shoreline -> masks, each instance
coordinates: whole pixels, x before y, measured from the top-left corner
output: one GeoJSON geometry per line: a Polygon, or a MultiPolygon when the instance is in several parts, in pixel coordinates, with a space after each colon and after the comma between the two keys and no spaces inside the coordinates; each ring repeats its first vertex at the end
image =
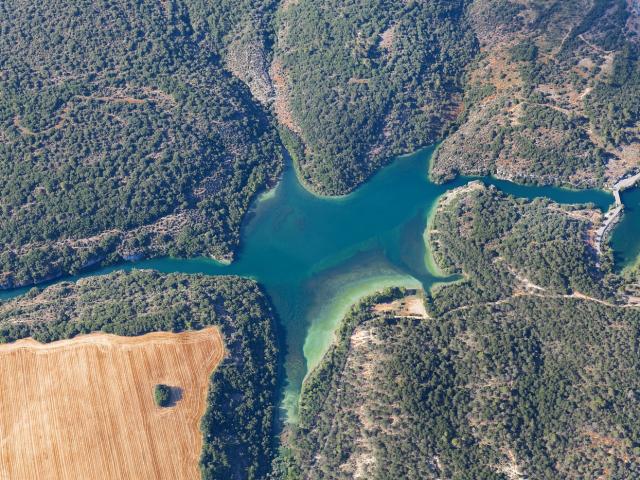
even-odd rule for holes
{"type": "MultiPolygon", "coordinates": [[[[306,192],[319,199],[333,201],[339,201],[347,198],[359,190],[367,184],[377,175],[383,170],[398,161],[404,158],[419,154],[428,149],[433,149],[429,156],[427,170],[427,181],[434,183],[430,178],[431,160],[441,142],[434,144],[420,147],[411,152],[402,153],[385,157],[380,166],[372,172],[369,175],[365,180],[352,187],[345,193],[334,195],[321,193],[311,184],[304,177],[300,167],[300,163],[294,148],[290,141],[285,140],[281,134],[281,139],[283,146],[283,154],[285,162],[284,166],[283,175],[286,173],[287,168],[292,168],[299,184],[306,192]],[[287,164],[290,162],[291,167],[287,164]]],[[[298,135],[287,130],[286,133],[287,137],[298,135]]]]}
{"type": "Polygon", "coordinates": [[[306,379],[321,363],[326,353],[336,340],[335,334],[352,307],[365,298],[391,287],[401,287],[421,290],[423,288],[420,281],[409,275],[389,272],[380,274],[354,281],[339,282],[331,287],[326,298],[332,299],[328,302],[322,302],[322,298],[316,299],[316,305],[307,313],[311,321],[308,327],[302,349],[306,369],[301,384],[294,389],[285,387],[284,397],[281,407],[285,411],[286,423],[297,423],[300,394],[306,379]]]}
{"type": "Polygon", "coordinates": [[[438,196],[433,204],[427,213],[427,219],[425,228],[422,236],[425,244],[425,256],[424,260],[427,271],[436,278],[444,279],[450,276],[447,272],[438,265],[436,260],[433,255],[433,251],[431,247],[430,237],[433,229],[433,222],[438,211],[440,201],[446,193],[441,194],[443,195],[438,196]]]}
{"type": "MultiPolygon", "coordinates": [[[[640,179],[640,173],[619,180],[614,184],[612,192],[614,196],[614,203],[615,207],[604,214],[603,223],[596,231],[596,252],[601,255],[603,252],[603,243],[607,242],[608,238],[612,233],[611,229],[615,227],[619,221],[621,221],[624,210],[624,204],[622,201],[620,193],[631,188],[635,188],[640,179]]],[[[637,264],[639,259],[634,262],[637,264]]]]}
{"type": "MultiPolygon", "coordinates": [[[[378,183],[371,188],[364,188],[386,169],[395,165],[410,165],[410,170],[399,168],[401,182],[392,184],[382,182],[383,189],[390,189],[383,204],[404,212],[415,209],[421,223],[410,228],[411,242],[424,249],[424,254],[416,249],[409,266],[419,266],[419,272],[405,266],[401,254],[396,255],[394,267],[390,268],[368,265],[362,261],[345,263],[344,259],[330,256],[326,268],[335,270],[339,275],[330,276],[322,275],[323,269],[309,273],[320,274],[313,290],[301,292],[305,310],[303,315],[285,320],[285,326],[297,320],[298,326],[292,326],[296,333],[294,361],[301,352],[300,363],[293,367],[290,385],[284,387],[284,399],[281,406],[289,422],[294,422],[299,397],[300,379],[304,380],[319,363],[334,340],[336,330],[351,307],[361,299],[387,287],[416,287],[428,292],[464,279],[464,274],[450,273],[439,265],[437,258],[442,259],[441,248],[437,248],[439,236],[436,232],[435,220],[440,208],[446,208],[447,199],[460,189],[475,188],[484,185],[483,180],[461,177],[440,187],[428,177],[432,159],[438,145],[422,148],[412,153],[395,157],[354,191],[342,196],[320,196],[306,188],[297,169],[295,157],[284,151],[281,175],[273,178],[273,183],[256,195],[242,225],[240,242],[234,252],[240,255],[253,234],[262,230],[246,229],[256,210],[265,212],[271,209],[285,207],[285,214],[296,201],[310,207],[302,212],[301,221],[307,221],[321,202],[312,202],[317,199],[340,203],[356,195],[360,198],[379,197],[378,183]],[[428,195],[415,194],[410,203],[399,203],[399,192],[409,183],[417,193],[417,188],[427,189],[428,195]],[[298,336],[297,329],[304,330],[304,336],[298,336]]],[[[118,262],[110,267],[82,272],[81,277],[90,277],[116,270],[148,268],[166,273],[173,272],[210,275],[238,275],[236,268],[224,271],[215,267],[236,263],[207,258],[177,259],[167,262],[168,257],[158,257],[150,261],[118,262]]],[[[239,275],[257,281],[265,290],[281,288],[281,265],[269,262],[268,276],[259,278],[254,276],[254,264],[243,264],[239,275]]],[[[288,249],[290,241],[304,244],[312,237],[276,236],[278,252],[288,249]]],[[[395,237],[390,236],[393,228],[375,226],[372,236],[388,234],[394,248],[402,246],[395,237]]],[[[520,194],[541,197],[557,195],[547,190],[533,190],[520,194]]],[[[360,202],[358,215],[365,215],[364,210],[369,210],[374,217],[379,213],[368,204],[360,202]]],[[[269,258],[271,251],[257,250],[262,257],[256,257],[258,269],[263,268],[262,261],[269,258]]],[[[329,229],[326,238],[315,236],[326,242],[344,233],[329,229]]],[[[286,224],[277,222],[260,228],[282,229],[286,224]]],[[[77,281],[78,277],[63,276],[53,282],[77,281]]],[[[330,224],[336,217],[320,217],[320,221],[330,224]]],[[[300,224],[293,232],[304,232],[304,225],[300,224]]],[[[259,239],[271,241],[271,236],[262,237],[258,235],[259,239]]],[[[298,282],[295,287],[299,291],[303,284],[298,282]]],[[[11,296],[18,296],[19,292],[7,293],[11,296]]],[[[339,254],[344,250],[337,250],[331,254],[339,254]]],[[[385,257],[387,262],[393,261],[392,257],[385,257]]],[[[340,244],[337,248],[344,249],[345,245],[340,244]]],[[[350,228],[348,222],[344,228],[350,228]]]]}

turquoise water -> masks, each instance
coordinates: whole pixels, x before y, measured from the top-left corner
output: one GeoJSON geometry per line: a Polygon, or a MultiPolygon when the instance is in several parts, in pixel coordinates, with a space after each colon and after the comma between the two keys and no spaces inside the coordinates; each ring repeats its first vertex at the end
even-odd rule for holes
{"type": "Polygon", "coordinates": [[[636,187],[631,189],[621,192],[621,199],[624,205],[623,215],[620,221],[615,227],[610,239],[610,244],[613,250],[614,254],[615,265],[620,269],[634,265],[639,261],[640,253],[640,187],[636,187]]]}
{"type": "Polygon", "coordinates": [[[612,204],[614,200],[612,194],[601,190],[594,189],[574,190],[550,186],[541,187],[529,186],[525,186],[504,180],[492,179],[482,179],[487,183],[494,185],[502,191],[517,197],[532,199],[539,197],[546,197],[560,204],[586,204],[591,203],[601,210],[606,211],[612,204]]]}
{"type": "MultiPolygon", "coordinates": [[[[287,356],[285,361],[286,381],[283,406],[289,420],[295,421],[298,395],[304,377],[318,362],[330,343],[335,328],[350,306],[360,298],[388,286],[428,287],[443,279],[428,268],[426,244],[423,236],[429,212],[439,196],[449,189],[467,183],[469,179],[460,178],[446,185],[436,185],[427,180],[428,162],[433,149],[428,148],[409,156],[401,157],[352,194],[338,198],[323,198],[312,195],[298,181],[292,168],[287,169],[277,187],[260,198],[255,204],[243,229],[241,247],[236,260],[230,265],[224,265],[209,259],[200,258],[187,260],[166,258],[144,261],[96,270],[89,275],[107,273],[116,269],[149,268],[165,272],[202,273],[212,275],[239,275],[252,278],[261,283],[271,298],[286,331],[287,356]]],[[[531,187],[490,179],[482,179],[509,193],[526,198],[545,196],[562,203],[579,203],[592,202],[604,210],[613,202],[612,196],[600,191],[573,191],[550,187],[531,187]]],[[[22,291],[0,293],[0,298],[15,296],[22,291]]]]}

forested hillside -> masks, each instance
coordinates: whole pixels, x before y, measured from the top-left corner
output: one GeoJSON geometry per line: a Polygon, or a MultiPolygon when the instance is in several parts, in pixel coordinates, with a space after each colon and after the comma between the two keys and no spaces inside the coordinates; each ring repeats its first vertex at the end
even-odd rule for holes
{"type": "Polygon", "coordinates": [[[479,42],[481,54],[468,66],[463,111],[455,132],[445,140],[435,156],[431,174],[435,180],[449,179],[458,173],[480,175],[491,174],[521,182],[568,185],[580,188],[610,186],[630,171],[637,170],[640,156],[640,110],[638,104],[638,25],[640,21],[638,9],[625,0],[525,1],[501,0],[475,0],[468,6],[469,21],[479,42]]]}
{"type": "MultiPolygon", "coordinates": [[[[630,173],[640,171],[640,3],[627,0],[2,0],[0,8],[0,290],[35,284],[95,266],[155,256],[208,256],[231,262],[239,245],[241,226],[255,194],[278,181],[287,150],[304,185],[317,194],[339,195],[351,192],[397,155],[439,142],[429,176],[440,183],[459,175],[493,175],[518,182],[608,188],[630,173]]],[[[391,289],[361,302],[347,315],[322,363],[306,378],[300,403],[300,421],[279,432],[274,425],[279,361],[273,310],[261,288],[252,280],[138,272],[110,274],[36,290],[0,305],[0,342],[32,336],[46,342],[99,330],[123,335],[220,325],[228,355],[212,376],[203,428],[202,475],[208,479],[436,479],[640,479],[640,266],[616,274],[612,253],[598,236],[604,214],[588,205],[562,206],[545,199],[517,200],[477,181],[442,196],[428,233],[429,248],[438,267],[454,279],[424,293],[424,315],[409,315],[378,306],[403,298],[404,290],[391,289]],[[281,455],[275,455],[274,438],[281,432],[281,455]]]]}
{"type": "Polygon", "coordinates": [[[282,3],[277,21],[277,38],[271,75],[277,92],[275,109],[286,130],[285,139],[290,151],[297,161],[302,176],[311,188],[325,194],[344,194],[359,185],[396,154],[409,152],[440,139],[456,113],[461,99],[463,67],[475,56],[476,43],[465,21],[464,1],[411,2],[366,0],[324,1],[303,0],[282,3]]]}
{"type": "Polygon", "coordinates": [[[255,100],[267,105],[273,100],[274,92],[269,73],[269,67],[274,39],[274,16],[279,3],[278,0],[187,0],[187,4],[190,12],[194,28],[205,30],[210,34],[204,47],[215,51],[228,71],[248,85],[255,100]]]}
{"type": "Polygon", "coordinates": [[[448,273],[461,275],[460,281],[441,290],[435,295],[431,307],[440,314],[462,304],[489,302],[521,292],[551,292],[555,294],[570,295],[578,293],[613,302],[624,300],[618,290],[623,279],[612,272],[611,254],[607,252],[599,256],[594,247],[595,231],[602,221],[602,214],[585,206],[561,206],[543,198],[525,203],[502,193],[494,187],[485,187],[481,182],[474,182],[463,188],[452,190],[440,200],[433,224],[429,242],[435,260],[448,273]]]}
{"type": "Polygon", "coordinates": [[[42,342],[49,342],[89,332],[100,331],[121,335],[133,336],[155,331],[179,331],[202,328],[208,325],[221,326],[227,355],[212,376],[208,394],[208,407],[200,425],[205,439],[200,461],[203,479],[237,478],[248,479],[263,478],[269,470],[273,451],[273,429],[275,412],[278,350],[277,345],[274,314],[268,300],[253,281],[232,277],[206,277],[194,275],[163,275],[148,271],[134,271],[84,279],[76,283],[61,283],[41,291],[35,289],[24,297],[0,304],[0,341],[9,342],[30,336],[42,342]]]}
{"type": "Polygon", "coordinates": [[[300,424],[292,428],[277,471],[285,478],[345,479],[350,478],[565,479],[634,478],[640,475],[640,430],[637,426],[640,381],[637,339],[640,332],[640,313],[635,298],[626,296],[622,279],[593,261],[588,231],[600,218],[586,207],[562,207],[545,200],[521,202],[477,183],[452,191],[440,201],[433,223],[430,243],[437,245],[435,257],[440,267],[460,274],[460,281],[437,286],[425,299],[430,318],[410,318],[397,312],[377,309],[376,305],[405,294],[399,290],[386,292],[357,304],[343,322],[333,346],[305,382],[300,407],[300,424]]]}
{"type": "Polygon", "coordinates": [[[638,166],[638,10],[620,0],[539,1],[485,0],[421,2],[375,1],[180,0],[161,2],[51,0],[43,3],[12,0],[0,4],[0,175],[5,180],[0,193],[0,288],[26,285],[76,272],[91,265],[155,255],[207,255],[229,261],[238,245],[240,224],[256,192],[275,181],[283,166],[278,130],[307,187],[324,194],[341,194],[354,190],[394,156],[446,138],[434,157],[431,176],[440,182],[457,174],[494,174],[519,181],[587,186],[610,185],[638,166]]]}
{"type": "Polygon", "coordinates": [[[27,284],[75,271],[92,264],[147,255],[209,255],[228,260],[238,242],[240,222],[257,190],[274,181],[282,167],[277,137],[268,113],[255,102],[246,86],[224,69],[222,39],[244,21],[244,17],[227,17],[224,3],[204,2],[65,1],[35,2],[12,0],[0,4],[0,175],[3,179],[0,201],[0,286],[8,287],[27,284]]]}
{"type": "Polygon", "coordinates": [[[302,1],[282,2],[275,22],[276,38],[271,73],[275,96],[274,109],[280,122],[284,140],[308,186],[324,194],[344,194],[363,182],[393,155],[413,150],[418,146],[445,140],[437,152],[431,176],[440,181],[462,174],[495,174],[515,181],[588,187],[611,185],[638,166],[640,112],[633,92],[637,91],[639,11],[623,0],[542,1],[488,0],[421,2],[370,1],[320,2],[302,1]]]}
{"type": "Polygon", "coordinates": [[[523,296],[490,306],[469,306],[426,321],[376,314],[370,309],[375,298],[357,306],[344,322],[335,345],[308,381],[302,396],[300,425],[291,438],[284,478],[340,479],[359,478],[375,479],[400,478],[512,479],[516,478],[555,479],[636,478],[640,473],[640,431],[635,420],[640,414],[637,397],[640,381],[636,340],[640,325],[639,311],[608,306],[581,299],[547,299],[523,296]]]}

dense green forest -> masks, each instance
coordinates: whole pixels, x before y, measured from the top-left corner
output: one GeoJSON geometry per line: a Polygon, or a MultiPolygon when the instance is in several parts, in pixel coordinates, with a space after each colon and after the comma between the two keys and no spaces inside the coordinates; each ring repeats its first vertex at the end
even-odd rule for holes
{"type": "Polygon", "coordinates": [[[638,47],[625,25],[630,16],[622,0],[532,1],[493,0],[417,2],[369,0],[280,2],[276,0],[173,0],[169,2],[58,0],[37,4],[23,0],[11,0],[0,5],[0,177],[7,179],[0,192],[0,288],[32,284],[73,273],[92,265],[159,255],[189,256],[206,255],[230,261],[238,245],[240,225],[257,191],[275,182],[283,166],[279,132],[308,187],[325,194],[350,192],[395,155],[447,138],[435,154],[432,177],[443,181],[459,173],[496,174],[519,181],[587,187],[609,185],[635,165],[626,148],[638,142],[638,47]]]}
{"type": "Polygon", "coordinates": [[[0,4],[0,175],[3,179],[0,207],[0,272],[5,272],[0,280],[3,287],[27,284],[78,270],[89,264],[147,255],[209,255],[228,259],[238,242],[241,220],[256,192],[275,181],[282,167],[277,134],[268,113],[254,101],[247,87],[223,68],[221,40],[242,18],[229,17],[219,26],[213,19],[223,17],[224,4],[215,2],[57,1],[40,3],[12,0],[0,4]]]}
{"type": "Polygon", "coordinates": [[[287,87],[292,119],[303,146],[294,152],[302,175],[312,188],[326,194],[344,194],[359,185],[396,154],[409,152],[440,139],[451,122],[461,93],[464,67],[475,55],[476,43],[465,22],[464,1],[404,2],[372,0],[324,1],[303,0],[291,3],[280,11],[275,56],[281,64],[287,87]]]}
{"type": "Polygon", "coordinates": [[[442,201],[433,221],[433,231],[430,240],[433,256],[446,271],[463,275],[459,281],[438,291],[430,301],[430,306],[438,315],[463,304],[496,301],[519,290],[531,288],[540,292],[568,295],[575,292],[616,302],[621,279],[612,272],[611,254],[607,253],[598,258],[592,244],[587,242],[588,232],[592,227],[592,213],[578,206],[561,206],[543,198],[527,202],[506,195],[493,187],[486,187],[478,182],[462,190],[454,190],[442,201]]]}
{"type": "Polygon", "coordinates": [[[208,395],[208,407],[200,425],[205,439],[200,461],[203,479],[237,478],[248,479],[264,478],[269,470],[274,446],[273,430],[275,417],[278,362],[275,315],[269,302],[254,281],[233,277],[211,277],[178,274],[164,275],[149,271],[133,271],[88,278],[75,283],[61,283],[41,291],[35,288],[26,296],[0,304],[0,341],[7,342],[30,336],[42,342],[48,342],[96,331],[129,336],[139,335],[153,331],[180,331],[214,325],[221,326],[228,355],[212,375],[208,395]]]}
{"type": "MultiPolygon", "coordinates": [[[[229,262],[239,246],[241,224],[256,193],[276,182],[283,168],[285,146],[307,188],[332,196],[352,191],[395,156],[440,141],[429,175],[441,182],[459,175],[495,175],[520,182],[606,188],[639,166],[637,148],[640,137],[640,60],[638,12],[626,0],[47,0],[2,0],[0,12],[0,289],[29,285],[75,273],[92,266],[153,256],[210,256],[229,262]]],[[[259,285],[248,279],[133,271],[61,283],[0,304],[0,342],[31,336],[45,343],[94,331],[128,335],[221,326],[229,355],[212,375],[202,429],[204,444],[200,462],[203,479],[514,479],[640,479],[640,399],[639,310],[627,301],[640,291],[640,267],[616,275],[610,250],[597,254],[594,236],[599,217],[588,205],[562,206],[545,199],[521,201],[477,182],[444,195],[431,224],[428,244],[439,267],[456,278],[425,293],[426,320],[374,311],[375,304],[403,297],[407,292],[394,288],[359,302],[346,316],[321,364],[304,380],[299,422],[286,427],[277,454],[275,417],[279,358],[275,314],[259,285]]]]}
{"type": "Polygon", "coordinates": [[[559,479],[634,478],[640,475],[640,430],[635,420],[640,413],[637,398],[640,382],[637,346],[640,318],[637,310],[609,307],[579,299],[548,299],[522,296],[491,306],[473,306],[425,321],[373,314],[370,306],[379,299],[372,298],[355,307],[342,324],[336,343],[307,382],[301,401],[300,425],[295,429],[280,468],[283,478],[349,479],[357,472],[364,478],[378,479],[405,478],[505,479],[512,478],[559,479]]]}

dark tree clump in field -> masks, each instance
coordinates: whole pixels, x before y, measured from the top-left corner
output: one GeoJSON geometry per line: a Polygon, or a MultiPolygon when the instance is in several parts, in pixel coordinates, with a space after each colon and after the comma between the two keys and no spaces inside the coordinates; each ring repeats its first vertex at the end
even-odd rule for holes
{"type": "Polygon", "coordinates": [[[200,464],[203,479],[258,479],[267,477],[275,451],[273,435],[276,404],[275,396],[278,352],[274,326],[274,315],[268,300],[254,281],[235,277],[209,277],[197,275],[161,274],[150,271],[133,271],[83,279],[76,283],[61,283],[40,291],[34,288],[29,295],[0,304],[0,343],[12,342],[20,338],[31,337],[42,342],[49,342],[95,331],[128,336],[142,335],[149,332],[196,330],[211,325],[219,326],[224,336],[227,356],[212,374],[207,397],[207,407],[200,424],[203,440],[200,464]]]}
{"type": "Polygon", "coordinates": [[[169,386],[162,384],[157,384],[154,388],[154,399],[156,404],[160,407],[167,407],[170,405],[171,393],[171,389],[169,386]]]}

